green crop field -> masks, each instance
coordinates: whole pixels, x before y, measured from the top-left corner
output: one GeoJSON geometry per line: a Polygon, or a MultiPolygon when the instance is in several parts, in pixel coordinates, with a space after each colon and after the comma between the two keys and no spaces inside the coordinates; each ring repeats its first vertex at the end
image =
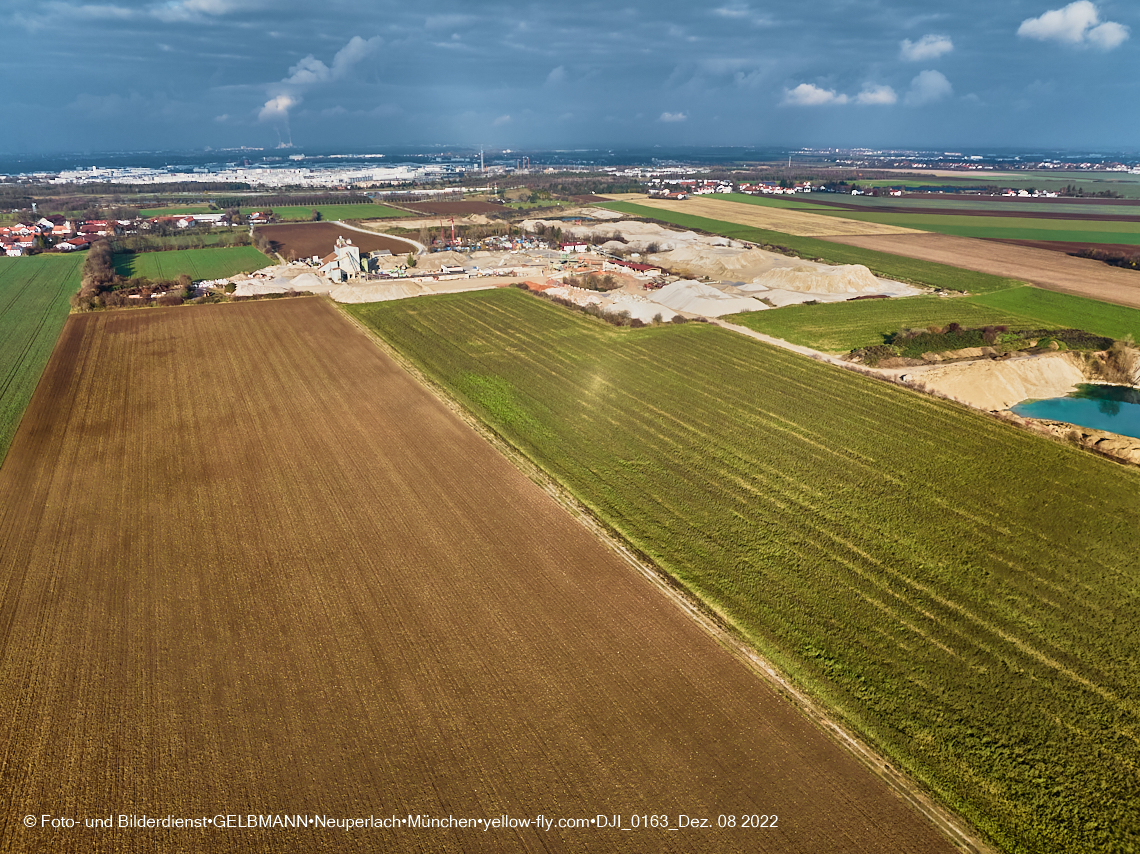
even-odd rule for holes
{"type": "Polygon", "coordinates": [[[1131,335],[1140,341],[1140,310],[1029,287],[1021,287],[972,297],[946,298],[925,296],[884,300],[860,300],[811,306],[799,305],[727,316],[721,319],[801,345],[828,352],[842,352],[883,343],[886,336],[903,328],[925,328],[932,325],[943,326],[955,321],[965,327],[1000,325],[1023,329],[1046,328],[1073,328],[1118,339],[1131,335]]]}
{"type": "Polygon", "coordinates": [[[5,456],[69,312],[69,297],[78,290],[84,255],[44,255],[16,258],[0,257],[0,461],[5,456]]]}
{"type": "Polygon", "coordinates": [[[1140,310],[1082,297],[1043,290],[1025,286],[1005,292],[980,295],[968,299],[975,305],[994,309],[1000,312],[1011,312],[1030,317],[1045,327],[1060,327],[1075,328],[1118,339],[1131,335],[1135,340],[1140,341],[1140,310]]]}
{"type": "MultiPolygon", "coordinates": [[[[413,215],[381,204],[347,204],[345,205],[284,206],[272,208],[274,215],[282,221],[310,221],[313,210],[319,211],[323,220],[332,221],[409,217],[413,215]]],[[[250,213],[252,209],[247,210],[243,208],[243,213],[250,213]]]]}
{"type": "Polygon", "coordinates": [[[181,230],[162,236],[144,233],[140,235],[122,236],[117,239],[117,244],[129,246],[133,243],[143,244],[143,251],[153,251],[159,248],[196,249],[219,246],[234,246],[236,241],[244,241],[248,246],[249,237],[245,227],[239,228],[214,228],[204,231],[195,231],[188,233],[181,230]]]}
{"type": "Polygon", "coordinates": [[[1140,176],[1124,173],[1092,172],[1060,172],[1051,170],[1043,172],[981,172],[957,174],[951,177],[941,176],[916,177],[913,173],[901,174],[897,177],[881,179],[860,179],[854,182],[861,187],[957,187],[974,190],[991,187],[1048,191],[1058,191],[1069,185],[1080,187],[1088,194],[1109,190],[1128,198],[1140,198],[1140,176]]]}
{"type": "MultiPolygon", "coordinates": [[[[838,194],[816,193],[806,198],[812,199],[809,209],[817,209],[835,205],[853,205],[872,211],[881,208],[909,208],[920,214],[929,209],[950,209],[963,211],[1103,215],[1111,216],[1128,215],[1140,217],[1140,201],[1127,205],[1103,203],[1067,203],[1061,200],[1003,200],[985,196],[945,194],[935,198],[919,198],[909,195],[894,197],[853,196],[838,194]]],[[[727,195],[713,197],[729,199],[727,195]]],[[[734,195],[730,200],[739,201],[734,195]]]]}
{"type": "Polygon", "coordinates": [[[141,253],[121,254],[115,256],[115,267],[117,274],[125,276],[140,276],[152,279],[173,280],[184,273],[196,280],[224,278],[243,272],[249,272],[269,266],[273,261],[253,247],[243,247],[191,249],[141,253]]]}
{"type": "Polygon", "coordinates": [[[853,349],[885,343],[884,337],[903,328],[925,328],[932,325],[945,326],[953,321],[970,328],[991,325],[1005,325],[1017,328],[1037,328],[1040,324],[1014,311],[978,305],[970,298],[920,297],[883,300],[864,300],[814,305],[793,305],[777,309],[726,316],[721,319],[800,345],[827,352],[846,353],[853,349]]]}
{"type": "MultiPolygon", "coordinates": [[[[798,209],[813,212],[817,210],[819,205],[802,199],[805,197],[763,195],[757,196],[741,193],[714,193],[705,197],[767,207],[798,209]]],[[[846,196],[837,196],[837,197],[845,200],[846,196]]]]}
{"type": "Polygon", "coordinates": [[[887,213],[871,211],[865,212],[817,207],[814,212],[824,215],[859,221],[892,225],[963,237],[1076,242],[1110,243],[1140,245],[1140,223],[1124,222],[957,215],[936,215],[921,213],[887,213]]]}
{"type": "Polygon", "coordinates": [[[1022,431],[966,409],[788,353],[705,324],[620,330],[512,289],[346,307],[584,502],[597,516],[706,601],[797,683],[1005,849],[1022,852],[1127,851],[1140,837],[1140,682],[1135,678],[1140,652],[1140,473],[1022,431]]]}
{"type": "Polygon", "coordinates": [[[169,207],[146,208],[140,210],[140,215],[144,217],[151,217],[188,214],[204,214],[218,211],[212,208],[208,205],[187,205],[183,206],[169,207]]]}
{"type": "Polygon", "coordinates": [[[848,246],[808,237],[800,237],[778,232],[624,202],[609,202],[596,205],[634,216],[747,241],[783,246],[801,257],[821,260],[837,264],[863,264],[877,275],[899,281],[972,293],[982,293],[1001,290],[1025,284],[1014,280],[940,264],[902,257],[872,250],[848,246]]]}

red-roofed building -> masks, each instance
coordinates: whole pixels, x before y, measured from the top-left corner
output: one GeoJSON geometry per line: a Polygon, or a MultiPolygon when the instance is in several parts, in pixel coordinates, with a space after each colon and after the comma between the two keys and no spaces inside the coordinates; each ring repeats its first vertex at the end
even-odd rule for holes
{"type": "Polygon", "coordinates": [[[653,276],[658,275],[662,272],[660,268],[649,265],[632,262],[618,259],[606,259],[603,264],[603,270],[609,270],[626,271],[649,276],[653,276]]]}

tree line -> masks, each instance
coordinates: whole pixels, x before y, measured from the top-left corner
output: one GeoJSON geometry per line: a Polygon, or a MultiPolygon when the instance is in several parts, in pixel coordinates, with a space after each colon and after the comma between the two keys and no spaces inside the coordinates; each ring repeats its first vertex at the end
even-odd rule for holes
{"type": "Polygon", "coordinates": [[[231,197],[212,199],[211,203],[218,208],[236,208],[257,209],[287,206],[322,206],[358,204],[372,204],[372,199],[366,195],[360,194],[344,195],[334,194],[310,195],[272,195],[245,197],[231,197]]]}

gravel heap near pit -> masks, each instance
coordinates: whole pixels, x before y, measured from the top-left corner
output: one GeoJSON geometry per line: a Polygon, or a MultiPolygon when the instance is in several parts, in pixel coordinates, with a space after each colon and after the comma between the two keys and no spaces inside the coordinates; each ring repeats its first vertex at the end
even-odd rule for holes
{"type": "Polygon", "coordinates": [[[679,312],[710,317],[717,317],[728,314],[766,309],[768,306],[753,298],[726,293],[712,286],[691,280],[679,280],[665,287],[653,294],[652,301],[679,312]]]}
{"type": "Polygon", "coordinates": [[[603,305],[604,300],[601,294],[595,291],[569,286],[560,286],[546,289],[543,294],[568,300],[578,306],[603,305]]]}
{"type": "Polygon", "coordinates": [[[422,272],[436,272],[444,266],[453,266],[466,267],[471,264],[471,258],[464,254],[448,250],[439,252],[420,255],[416,257],[416,270],[422,272]]]}
{"type": "Polygon", "coordinates": [[[315,274],[309,266],[302,264],[290,264],[264,268],[246,276],[235,276],[230,279],[236,286],[234,296],[252,296],[284,293],[288,291],[305,291],[321,294],[328,293],[335,285],[315,274]]]}
{"type": "Polygon", "coordinates": [[[599,220],[619,220],[623,218],[624,214],[606,209],[593,207],[586,207],[584,208],[572,210],[567,212],[568,216],[580,215],[599,220]]]}
{"type": "Polygon", "coordinates": [[[982,361],[938,367],[910,375],[913,383],[941,393],[974,407],[989,411],[1004,410],[1024,400],[1052,398],[1068,394],[1087,379],[1075,358],[1069,354],[1048,354],[1035,357],[1005,361],[982,361]]]}
{"type": "Polygon", "coordinates": [[[780,267],[774,268],[753,279],[753,283],[772,289],[779,289],[791,291],[838,294],[883,293],[884,282],[877,279],[864,265],[846,265],[835,267],[821,267],[817,265],[800,264],[793,267],[780,267]]]}
{"type": "Polygon", "coordinates": [[[602,246],[627,251],[644,252],[655,243],[660,251],[669,251],[680,247],[693,245],[743,247],[741,243],[722,237],[700,235],[690,231],[678,231],[665,228],[655,223],[624,220],[576,225],[557,220],[525,220],[522,224],[523,230],[533,232],[540,223],[547,229],[561,228],[563,235],[585,240],[608,238],[619,235],[627,242],[615,241],[611,246],[604,242],[602,246]]]}
{"type": "Polygon", "coordinates": [[[361,285],[353,285],[343,284],[335,286],[330,292],[331,299],[339,303],[364,303],[379,302],[419,296],[432,292],[420,284],[412,282],[405,282],[397,280],[377,284],[361,285]]]}
{"type": "Polygon", "coordinates": [[[614,313],[627,312],[631,318],[640,320],[648,324],[658,319],[664,322],[669,322],[678,316],[675,312],[659,303],[638,295],[622,293],[614,297],[609,305],[603,308],[604,313],[614,313]]]}

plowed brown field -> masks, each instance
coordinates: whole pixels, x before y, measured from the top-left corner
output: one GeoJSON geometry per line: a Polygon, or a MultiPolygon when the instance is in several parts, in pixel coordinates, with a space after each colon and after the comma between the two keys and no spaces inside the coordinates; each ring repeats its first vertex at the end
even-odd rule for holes
{"type": "Polygon", "coordinates": [[[291,249],[299,257],[309,257],[315,255],[323,257],[333,252],[337,237],[342,236],[350,240],[364,252],[387,249],[394,254],[403,254],[415,249],[413,245],[394,237],[376,234],[369,234],[353,229],[347,229],[339,223],[325,222],[285,224],[258,226],[257,230],[281,246],[280,253],[287,257],[291,249]]]}
{"type": "Polygon", "coordinates": [[[637,201],[639,205],[743,225],[778,231],[798,236],[824,237],[834,235],[910,235],[924,233],[912,229],[891,225],[859,221],[787,208],[781,208],[703,197],[677,201],[665,199],[640,197],[637,201]]]}
{"type": "Polygon", "coordinates": [[[820,239],[935,262],[1026,281],[1044,289],[1087,297],[1130,307],[1140,307],[1140,272],[1112,267],[1096,260],[1073,257],[1054,251],[986,240],[938,234],[826,236],[820,239]]]}
{"type": "Polygon", "coordinates": [[[0,474],[0,843],[1,851],[574,851],[927,852],[953,850],[924,819],[757,678],[640,574],[606,547],[322,299],[71,316],[0,474]],[[579,818],[665,814],[708,818],[706,829],[265,829],[87,829],[85,819],[126,816],[203,818],[281,814],[334,817],[579,818]],[[777,829],[717,830],[718,815],[779,815],[777,829]],[[70,831],[38,826],[43,815],[78,821],[70,831]]]}

